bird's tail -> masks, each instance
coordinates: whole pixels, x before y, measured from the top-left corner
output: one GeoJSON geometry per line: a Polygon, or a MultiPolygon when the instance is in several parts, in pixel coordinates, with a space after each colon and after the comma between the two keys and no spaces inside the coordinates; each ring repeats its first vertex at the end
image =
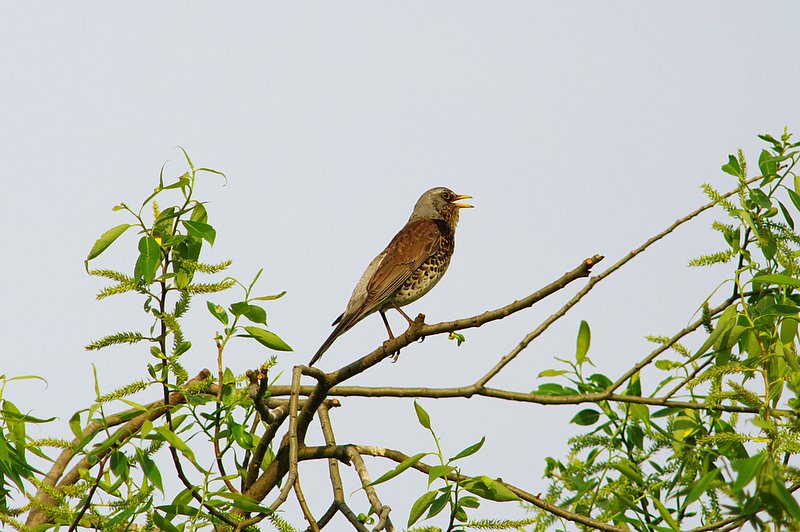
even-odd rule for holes
{"type": "Polygon", "coordinates": [[[340,315],[333,323],[333,325],[337,325],[330,335],[323,343],[311,360],[308,365],[311,366],[320,359],[338,337],[349,329],[355,323],[348,319],[342,320],[344,315],[340,315]]]}

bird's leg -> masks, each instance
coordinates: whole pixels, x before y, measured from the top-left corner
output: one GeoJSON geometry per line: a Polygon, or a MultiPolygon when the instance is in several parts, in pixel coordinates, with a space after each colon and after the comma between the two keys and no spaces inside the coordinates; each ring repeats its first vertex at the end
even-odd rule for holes
{"type": "MultiPolygon", "coordinates": [[[[384,347],[393,339],[395,338],[391,330],[390,326],[383,310],[380,310],[379,312],[381,316],[386,327],[387,331],[389,335],[389,339],[384,342],[384,347]]],[[[399,350],[394,353],[392,360],[395,363],[399,357],[400,352],[399,350]]]]}
{"type": "Polygon", "coordinates": [[[395,338],[389,324],[384,311],[380,310],[379,312],[387,330],[389,336],[389,340],[391,340],[395,338]]]}
{"type": "MultiPolygon", "coordinates": [[[[400,307],[396,305],[391,306],[395,309],[408,321],[409,325],[407,331],[411,329],[415,324],[415,321],[408,316],[400,307]]],[[[423,335],[421,338],[420,336],[420,342],[423,342],[425,338],[423,335]]]]}
{"type": "Polygon", "coordinates": [[[392,307],[398,311],[407,321],[409,324],[409,328],[414,325],[414,320],[409,317],[400,307],[396,305],[392,305],[392,307]]]}
{"type": "MultiPolygon", "coordinates": [[[[383,310],[380,310],[379,312],[387,330],[389,337],[383,344],[385,348],[391,340],[395,338],[393,334],[387,319],[383,310]]],[[[394,353],[392,359],[395,363],[399,355],[399,351],[394,353]]]]}

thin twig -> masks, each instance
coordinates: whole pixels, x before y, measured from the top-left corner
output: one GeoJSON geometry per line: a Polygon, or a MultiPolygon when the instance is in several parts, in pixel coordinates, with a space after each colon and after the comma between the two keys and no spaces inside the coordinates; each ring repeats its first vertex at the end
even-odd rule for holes
{"type": "Polygon", "coordinates": [[[96,479],[91,488],[82,507],[76,516],[72,524],[68,530],[68,532],[72,532],[76,531],[79,524],[91,504],[91,500],[95,493],[101,481],[104,471],[105,464],[111,455],[109,452],[100,460],[98,472],[96,476],[96,479]]]}
{"type": "Polygon", "coordinates": [[[298,474],[293,485],[297,500],[312,532],[320,532],[320,528],[311,512],[301,488],[298,474]]]}
{"type": "Polygon", "coordinates": [[[382,504],[375,489],[371,484],[370,476],[365,464],[356,447],[351,446],[347,446],[346,453],[352,462],[358,474],[366,494],[373,510],[378,514],[379,518],[379,522],[373,530],[373,532],[377,532],[384,529],[382,527],[384,524],[387,532],[394,532],[394,527],[388,516],[391,508],[382,504]],[[379,517],[385,513],[385,518],[379,517]]]}
{"type": "MultiPolygon", "coordinates": [[[[410,457],[399,451],[381,447],[358,445],[345,445],[342,446],[306,447],[301,450],[299,460],[327,458],[335,457],[341,460],[351,459],[347,449],[352,447],[361,455],[387,458],[400,464],[410,457]]],[[[521,499],[564,519],[600,530],[617,532],[621,532],[623,529],[562,508],[546,501],[541,498],[504,481],[497,479],[495,481],[503,485],[514,493],[521,499]]],[[[472,477],[462,474],[450,473],[446,479],[455,482],[470,481],[472,477]]],[[[410,467],[425,474],[430,472],[431,466],[420,461],[410,467]]]]}
{"type": "Polygon", "coordinates": [[[285,501],[289,492],[292,488],[297,477],[298,448],[297,425],[297,420],[298,398],[302,367],[297,366],[293,368],[292,381],[293,392],[290,398],[289,411],[289,415],[290,421],[288,437],[289,455],[289,476],[275,501],[268,507],[273,511],[277,510],[285,501]]]}

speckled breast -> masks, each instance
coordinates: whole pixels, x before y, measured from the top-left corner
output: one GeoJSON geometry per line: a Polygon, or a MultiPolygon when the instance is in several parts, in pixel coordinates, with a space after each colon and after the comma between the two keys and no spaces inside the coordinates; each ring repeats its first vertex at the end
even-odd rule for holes
{"type": "Polygon", "coordinates": [[[449,238],[444,241],[437,252],[431,256],[418,268],[413,272],[408,279],[399,289],[391,300],[392,303],[398,306],[404,306],[417,300],[431,290],[444,274],[448,267],[453,253],[454,245],[453,239],[449,238]]]}

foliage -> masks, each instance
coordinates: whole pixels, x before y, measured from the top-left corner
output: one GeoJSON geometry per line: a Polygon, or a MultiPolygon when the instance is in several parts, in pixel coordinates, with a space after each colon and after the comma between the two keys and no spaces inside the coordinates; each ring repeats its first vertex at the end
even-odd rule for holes
{"type": "MultiPolygon", "coordinates": [[[[694,267],[733,262],[727,285],[732,294],[711,312],[708,305],[715,293],[703,302],[703,318],[678,337],[650,337],[662,347],[632,372],[616,382],[599,372],[586,376],[588,331],[582,323],[575,360],[566,362],[567,369],[546,371],[543,376],[565,375],[570,384],[541,384],[535,393],[562,395],[590,395],[624,387],[621,399],[593,401],[593,406],[580,411],[571,422],[592,429],[571,440],[567,460],[547,459],[545,474],[552,482],[546,499],[576,512],[634,530],[683,530],[693,526],[706,526],[702,530],[734,529],[747,522],[758,528],[800,529],[800,508],[794,495],[800,484],[796,456],[800,448],[800,400],[800,365],[797,354],[798,314],[800,310],[800,235],[795,230],[795,218],[800,210],[800,180],[795,172],[800,143],[792,143],[787,132],[778,139],[766,134],[759,137],[769,145],[758,158],[760,177],[749,179],[744,154],[731,155],[722,170],[737,180],[736,194],[730,199],[708,184],[702,188],[727,217],[711,226],[722,235],[726,248],[689,261],[694,267]],[[705,323],[711,329],[698,348],[690,351],[677,341],[705,323]],[[641,370],[652,362],[657,370],[646,374],[641,370]],[[679,358],[668,357],[664,348],[672,348],[679,358]]],[[[554,515],[540,512],[537,529],[543,530],[556,521],[554,515]]]]}
{"type": "Polygon", "coordinates": [[[207,262],[206,250],[219,239],[203,201],[194,198],[198,176],[224,175],[213,169],[196,167],[184,151],[188,171],[166,185],[162,170],[157,188],[137,207],[115,206],[129,220],[103,232],[86,258],[86,272],[109,283],[97,293],[98,301],[122,294],[137,295],[150,324],[146,331],[125,326],[87,344],[86,350],[115,348],[149,353],[148,364],[115,391],[101,391],[101,378],[95,374],[95,401],[68,420],[74,440],[32,439],[27,428],[53,420],[33,418],[6,397],[6,384],[22,378],[0,377],[0,523],[23,531],[83,527],[107,530],[256,530],[263,523],[283,532],[299,529],[278,511],[292,490],[312,530],[325,527],[338,512],[356,529],[394,530],[388,507],[381,503],[376,490],[399,475],[422,473],[428,480],[403,522],[414,531],[518,530],[577,527],[613,530],[731,530],[748,523],[761,528],[800,530],[800,508],[795,497],[800,481],[796,455],[800,449],[800,363],[796,352],[800,312],[800,239],[794,220],[800,210],[800,180],[795,172],[799,147],[786,132],[778,139],[762,134],[767,147],[758,158],[760,176],[750,179],[744,154],[732,155],[721,169],[735,179],[734,191],[724,193],[709,185],[702,187],[712,202],[685,217],[591,280],[559,311],[535,329],[473,385],[444,389],[338,387],[342,382],[374,366],[425,335],[447,334],[457,347],[465,341],[461,330],[508,317],[587,275],[602,257],[597,254],[543,289],[503,307],[476,316],[428,326],[419,317],[407,332],[342,368],[327,374],[316,368],[294,366],[290,386],[269,375],[279,356],[292,348],[268,326],[267,306],[285,294],[256,295],[261,270],[247,283],[223,275],[232,261],[207,262]],[[729,272],[726,284],[699,303],[697,320],[671,336],[654,335],[655,350],[619,376],[604,375],[590,360],[591,328],[585,320],[579,325],[574,356],[538,376],[546,380],[530,393],[488,388],[486,383],[595,286],[657,240],[714,205],[726,216],[712,225],[725,245],[689,262],[693,266],[714,266],[729,272]],[[341,406],[335,396],[390,397],[487,397],[546,405],[581,405],[570,421],[586,432],[569,440],[567,457],[544,460],[550,488],[543,498],[489,475],[468,476],[465,459],[480,451],[486,437],[448,458],[426,410],[415,400],[416,419],[431,435],[436,449],[411,455],[385,447],[336,443],[328,410],[341,406]],[[216,321],[216,369],[190,377],[181,360],[193,347],[182,327],[198,296],[213,298],[200,304],[216,321]],[[299,461],[328,459],[334,499],[324,516],[312,515],[300,486],[299,461]],[[228,343],[241,337],[263,353],[264,363],[251,370],[234,369],[224,364],[228,343]],[[353,464],[371,508],[358,515],[348,507],[337,464],[353,464]],[[124,268],[90,268],[106,250],[134,234],[135,260],[124,268]],[[533,517],[500,520],[476,515],[494,508],[486,502],[510,502],[534,511],[533,517]],[[397,464],[372,483],[363,460],[365,454],[397,464]],[[304,441],[312,421],[318,421],[327,445],[311,447],[304,441]],[[147,392],[156,396],[143,405],[132,398],[147,392]],[[300,386],[303,377],[314,379],[314,386],[300,386]],[[166,479],[181,482],[175,494],[166,479]]]}

